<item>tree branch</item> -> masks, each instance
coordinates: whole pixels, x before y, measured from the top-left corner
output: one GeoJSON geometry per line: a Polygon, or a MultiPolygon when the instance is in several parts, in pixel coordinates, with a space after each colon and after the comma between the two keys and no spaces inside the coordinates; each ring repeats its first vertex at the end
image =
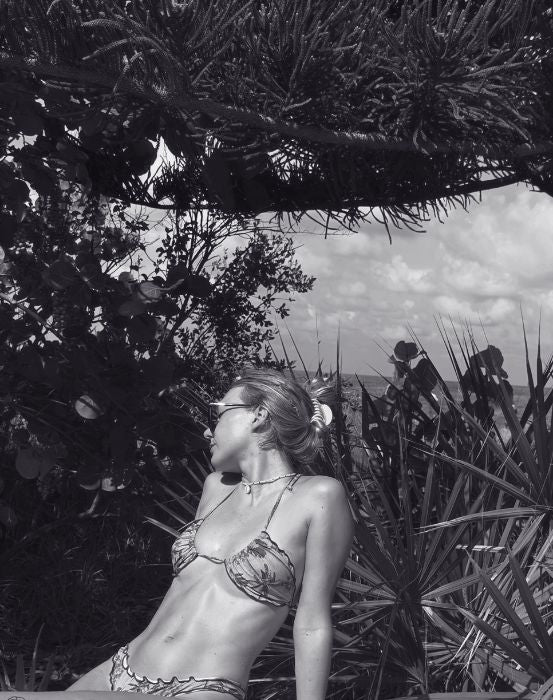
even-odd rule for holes
{"type": "Polygon", "coordinates": [[[3,52],[0,55],[0,67],[14,69],[60,80],[102,87],[111,91],[117,86],[120,92],[147,100],[155,104],[163,104],[167,109],[206,113],[232,121],[250,125],[264,131],[275,132],[295,139],[367,150],[432,154],[468,154],[485,156],[492,159],[524,158],[553,153],[553,143],[549,142],[522,145],[510,150],[489,148],[482,144],[466,141],[453,144],[440,143],[417,146],[412,140],[394,140],[379,134],[368,134],[360,132],[342,132],[277,120],[271,117],[246,110],[221,104],[212,100],[195,98],[189,95],[170,95],[140,86],[130,81],[108,79],[96,73],[70,67],[43,64],[35,60],[19,58],[3,52]]]}

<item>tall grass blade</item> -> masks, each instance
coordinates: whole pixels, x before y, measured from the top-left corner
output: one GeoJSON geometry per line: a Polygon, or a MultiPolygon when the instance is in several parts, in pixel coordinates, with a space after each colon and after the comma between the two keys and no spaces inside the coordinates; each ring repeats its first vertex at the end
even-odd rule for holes
{"type": "Polygon", "coordinates": [[[43,622],[36,637],[33,651],[29,673],[28,682],[28,689],[34,690],[36,686],[36,661],[37,657],[38,645],[41,634],[44,627],[44,623],[43,622]]]}
{"type": "MultiPolygon", "coordinates": [[[[537,505],[531,496],[505,480],[485,471],[478,467],[463,460],[452,458],[443,453],[437,453],[436,457],[454,466],[460,467],[468,472],[477,476],[483,480],[489,482],[520,500],[532,505],[537,505]]],[[[433,453],[422,450],[420,450],[429,455],[433,453]]]]}
{"type": "Polygon", "coordinates": [[[286,360],[287,368],[290,373],[290,374],[295,381],[297,379],[296,378],[293,367],[293,364],[290,359],[287,353],[280,331],[278,331],[279,341],[280,339],[282,349],[286,360]]]}
{"type": "Polygon", "coordinates": [[[509,624],[521,642],[525,645],[532,657],[537,671],[545,678],[549,675],[547,669],[543,664],[545,660],[543,652],[532,635],[519,617],[514,613],[511,602],[507,599],[487,574],[479,568],[477,564],[473,561],[474,566],[480,575],[486,587],[502,615],[509,624]]]}
{"type": "Polygon", "coordinates": [[[310,375],[308,370],[304,362],[303,358],[295,341],[292,334],[287,326],[286,326],[290,339],[293,345],[304,371],[306,381],[310,380],[310,375]]]}
{"type": "Polygon", "coordinates": [[[48,658],[45,669],[42,676],[41,680],[36,690],[39,692],[45,691],[47,688],[50,681],[52,672],[54,668],[54,658],[51,654],[48,658]]]}
{"type": "Polygon", "coordinates": [[[548,674],[553,677],[553,644],[543,620],[542,616],[537,606],[532,592],[516,558],[510,554],[508,556],[514,579],[529,617],[532,624],[532,628],[535,632],[541,644],[543,660],[548,674]]]}
{"type": "Polygon", "coordinates": [[[179,536],[179,532],[173,528],[155,519],[145,515],[145,520],[162,529],[170,534],[175,537],[175,538],[179,536]]]}
{"type": "Polygon", "coordinates": [[[15,682],[14,686],[16,690],[24,691],[27,690],[23,654],[19,653],[16,657],[16,669],[15,682]]]}
{"type": "Polygon", "coordinates": [[[534,665],[533,659],[512,643],[502,634],[487,622],[465,609],[459,607],[459,611],[500,648],[506,653],[507,657],[515,661],[536,680],[541,681],[547,680],[541,669],[534,665]]]}
{"type": "MultiPolygon", "coordinates": [[[[500,673],[512,682],[517,684],[524,688],[528,687],[533,679],[530,674],[517,668],[511,663],[503,657],[488,649],[483,650],[478,647],[474,647],[474,655],[482,661],[489,664],[494,670],[500,673]]],[[[438,615],[436,610],[428,609],[427,614],[437,627],[442,630],[455,645],[459,651],[464,647],[466,634],[464,629],[460,632],[452,627],[445,619],[438,615]]],[[[460,612],[465,615],[469,612],[460,608],[460,612]]]]}

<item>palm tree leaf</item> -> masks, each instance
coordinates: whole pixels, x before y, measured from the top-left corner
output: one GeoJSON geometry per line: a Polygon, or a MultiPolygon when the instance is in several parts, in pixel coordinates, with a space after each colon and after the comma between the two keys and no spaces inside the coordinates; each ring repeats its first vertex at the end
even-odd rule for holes
{"type": "MultiPolygon", "coordinates": [[[[503,465],[517,478],[517,481],[522,487],[531,488],[531,483],[528,478],[509,454],[505,453],[499,444],[489,436],[479,423],[459,405],[453,403],[453,406],[468,422],[482,440],[485,445],[495,454],[503,465]]],[[[514,434],[518,434],[516,425],[520,426],[513,412],[512,417],[514,422],[511,429],[514,434]]],[[[508,414],[512,414],[512,409],[508,403],[506,409],[508,414]]]]}
{"type": "MultiPolygon", "coordinates": [[[[536,505],[534,498],[517,487],[506,481],[478,467],[463,460],[450,457],[444,453],[440,453],[435,456],[439,459],[447,462],[454,466],[460,467],[470,473],[474,474],[483,480],[488,481],[515,497],[523,501],[532,505],[536,505]]],[[[433,453],[424,450],[420,450],[429,455],[433,453]]]]}
{"type": "Polygon", "coordinates": [[[541,668],[535,666],[532,658],[525,653],[491,625],[469,611],[460,607],[459,611],[472,622],[474,626],[481,630],[484,634],[507,654],[509,658],[521,665],[531,676],[537,680],[543,681],[546,677],[541,668]]]}
{"type": "Polygon", "coordinates": [[[550,676],[553,676],[553,670],[551,664],[553,661],[553,644],[536,603],[534,596],[516,558],[509,553],[509,560],[516,584],[533,627],[532,628],[535,632],[542,646],[545,665],[550,676]]]}
{"type": "MultiPolygon", "coordinates": [[[[474,651],[474,655],[510,680],[511,682],[519,684],[522,688],[527,688],[530,684],[532,680],[532,676],[528,673],[517,668],[503,657],[496,654],[488,649],[481,649],[475,646],[474,651]]],[[[466,635],[464,629],[462,633],[455,629],[438,614],[436,610],[428,609],[426,611],[427,615],[437,627],[441,629],[455,644],[458,651],[464,646],[466,635]]],[[[463,610],[460,611],[464,614],[463,610]]]]}
{"type": "Polygon", "coordinates": [[[532,655],[533,659],[536,664],[536,668],[546,677],[548,672],[542,663],[546,661],[544,653],[531,633],[518,616],[514,613],[512,604],[504,595],[486,573],[479,568],[475,561],[472,563],[481,577],[487,589],[503,616],[532,655]]]}
{"type": "MultiPolygon", "coordinates": [[[[438,527],[426,552],[424,563],[421,570],[421,585],[429,585],[425,582],[433,579],[437,572],[441,567],[443,563],[450,555],[454,551],[455,547],[466,528],[461,527],[453,536],[446,534],[445,530],[438,527]],[[441,545],[442,548],[440,554],[436,557],[436,553],[441,545]]],[[[456,480],[443,512],[438,516],[447,519],[455,507],[465,486],[467,477],[465,473],[460,473],[456,480]]],[[[434,526],[426,526],[424,531],[425,533],[436,527],[434,526]]],[[[436,504],[437,508],[438,513],[438,504],[436,504]]]]}
{"type": "Polygon", "coordinates": [[[543,700],[551,697],[551,692],[553,689],[553,676],[547,680],[532,696],[532,700],[543,700]]]}
{"type": "Polygon", "coordinates": [[[479,512],[455,518],[431,525],[425,527],[425,531],[439,530],[461,524],[481,522],[485,520],[492,520],[496,521],[507,518],[523,518],[541,515],[551,510],[547,507],[543,506],[535,506],[533,507],[524,507],[506,508],[490,511],[479,512]]]}
{"type": "Polygon", "coordinates": [[[153,524],[167,532],[172,535],[176,538],[179,536],[179,532],[173,528],[155,519],[145,515],[145,520],[153,524]]]}

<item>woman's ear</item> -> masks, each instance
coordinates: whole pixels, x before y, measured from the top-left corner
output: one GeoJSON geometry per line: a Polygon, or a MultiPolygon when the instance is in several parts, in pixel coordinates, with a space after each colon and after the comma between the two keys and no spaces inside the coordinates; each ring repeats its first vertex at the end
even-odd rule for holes
{"type": "Polygon", "coordinates": [[[270,418],[269,414],[267,410],[264,406],[260,405],[255,408],[253,412],[253,419],[252,426],[254,430],[263,430],[267,428],[269,423],[270,418]]]}

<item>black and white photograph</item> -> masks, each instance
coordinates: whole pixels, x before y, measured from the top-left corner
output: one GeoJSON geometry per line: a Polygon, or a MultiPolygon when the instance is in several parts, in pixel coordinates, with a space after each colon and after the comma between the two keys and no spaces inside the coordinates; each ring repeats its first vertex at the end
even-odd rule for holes
{"type": "Polygon", "coordinates": [[[538,0],[0,0],[0,700],[136,700],[136,693],[179,700],[553,700],[553,3],[538,0]]]}

